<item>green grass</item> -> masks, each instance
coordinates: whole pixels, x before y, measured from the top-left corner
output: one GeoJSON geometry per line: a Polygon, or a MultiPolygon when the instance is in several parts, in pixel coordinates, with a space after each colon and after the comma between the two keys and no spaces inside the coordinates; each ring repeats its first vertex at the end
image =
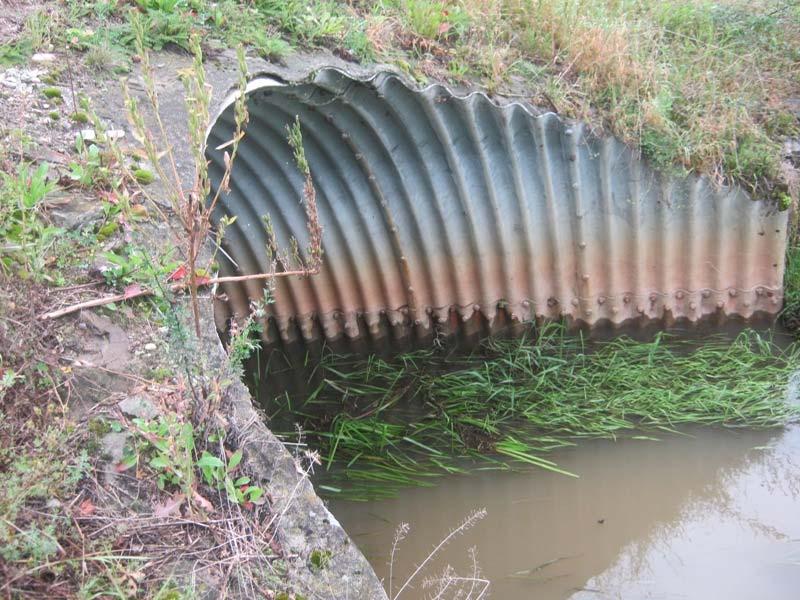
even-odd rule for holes
{"type": "Polygon", "coordinates": [[[795,332],[800,331],[800,247],[795,240],[790,240],[786,255],[786,265],[784,277],[784,305],[781,314],[781,318],[785,325],[791,330],[795,332]]]}
{"type": "Polygon", "coordinates": [[[279,60],[295,49],[325,47],[358,61],[392,63],[422,84],[434,79],[477,82],[491,92],[512,92],[568,117],[580,119],[616,134],[664,170],[704,172],[720,182],[737,182],[759,197],[770,197],[786,207],[791,178],[780,164],[783,139],[800,131],[790,100],[800,96],[800,3],[775,0],[664,0],[372,0],[356,3],[333,0],[219,0],[141,0],[135,3],[68,1],[63,8],[33,15],[20,37],[0,47],[0,63],[17,63],[44,45],[67,46],[84,53],[100,70],[119,72],[127,68],[135,49],[129,14],[133,9],[146,21],[146,47],[187,49],[191,33],[199,33],[207,47],[221,49],[242,43],[269,60],[279,60]]]}
{"type": "Polygon", "coordinates": [[[328,474],[322,478],[323,491],[361,498],[389,495],[405,485],[430,485],[435,476],[480,468],[513,468],[533,466],[568,475],[546,456],[554,449],[572,446],[584,439],[613,439],[678,431],[688,425],[736,427],[778,427],[798,417],[798,409],[784,403],[789,374],[797,367],[800,345],[781,350],[769,337],[747,330],[732,341],[713,336],[700,345],[658,334],[652,342],[642,343],[627,338],[587,344],[579,337],[568,336],[560,325],[550,325],[533,338],[488,341],[474,355],[462,356],[424,351],[405,354],[393,360],[327,355],[315,373],[319,384],[308,396],[282,397],[272,402],[273,425],[293,418],[301,423],[310,445],[320,451],[328,474]]]}

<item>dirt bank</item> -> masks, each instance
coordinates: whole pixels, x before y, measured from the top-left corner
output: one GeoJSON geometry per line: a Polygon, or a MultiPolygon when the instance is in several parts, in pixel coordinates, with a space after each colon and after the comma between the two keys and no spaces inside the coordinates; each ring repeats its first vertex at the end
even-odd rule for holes
{"type": "MultiPolygon", "coordinates": [[[[307,477],[317,458],[300,443],[288,449],[269,432],[221,344],[213,322],[211,293],[200,294],[202,336],[195,338],[187,299],[181,295],[128,301],[80,311],[55,320],[41,320],[45,312],[129,289],[138,276],[181,261],[169,251],[173,219],[167,208],[145,203],[138,186],[123,182],[105,148],[101,130],[114,133],[126,154],[137,146],[126,118],[122,88],[111,78],[94,78],[91,68],[71,54],[55,52],[0,72],[0,117],[3,123],[3,194],[32,194],[39,179],[29,173],[48,163],[40,183],[46,188],[36,216],[53,231],[36,233],[42,252],[16,251],[3,263],[0,326],[3,416],[1,464],[5,473],[0,499],[5,525],[0,528],[2,595],[68,597],[93,594],[138,597],[382,598],[386,597],[370,566],[316,495],[307,477]],[[85,143],[76,149],[78,135],[85,143]]],[[[168,138],[173,141],[179,174],[188,181],[193,171],[180,71],[191,63],[188,55],[163,52],[152,55],[168,138]]],[[[215,104],[220,102],[237,78],[235,55],[222,54],[205,65],[215,104]]],[[[133,96],[144,102],[144,85],[135,68],[128,79],[133,96]]],[[[157,199],[162,191],[158,180],[147,186],[147,194],[157,199]]]]}

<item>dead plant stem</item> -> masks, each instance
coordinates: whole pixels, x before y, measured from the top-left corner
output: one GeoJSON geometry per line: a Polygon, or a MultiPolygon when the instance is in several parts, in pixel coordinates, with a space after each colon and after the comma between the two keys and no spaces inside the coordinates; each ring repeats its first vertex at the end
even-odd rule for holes
{"type": "MultiPolygon", "coordinates": [[[[142,288],[132,292],[112,295],[85,301],[40,315],[39,319],[44,320],[55,319],[87,308],[91,308],[131,299],[150,296],[156,294],[155,290],[148,288],[142,288]]],[[[228,276],[198,280],[194,279],[194,284],[197,288],[210,286],[216,284],[262,279],[266,280],[280,277],[295,276],[308,276],[317,274],[319,270],[318,266],[312,269],[304,269],[289,271],[253,274],[238,276],[228,276]]],[[[173,292],[184,291],[191,286],[193,282],[180,282],[168,287],[173,292]]]]}

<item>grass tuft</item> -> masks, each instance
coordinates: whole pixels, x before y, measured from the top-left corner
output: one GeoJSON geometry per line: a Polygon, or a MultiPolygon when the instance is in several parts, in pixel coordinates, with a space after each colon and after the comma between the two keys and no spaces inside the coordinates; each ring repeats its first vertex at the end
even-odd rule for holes
{"type": "Polygon", "coordinates": [[[153,182],[155,178],[154,174],[150,171],[142,168],[138,168],[133,171],[133,174],[137,182],[143,185],[148,185],[153,182]]]}
{"type": "Polygon", "coordinates": [[[42,90],[42,94],[49,99],[58,99],[62,98],[62,93],[60,89],[56,87],[47,87],[42,90]]]}
{"type": "Polygon", "coordinates": [[[797,234],[791,236],[786,253],[786,263],[784,277],[784,305],[780,317],[785,326],[791,331],[796,332],[800,331],[800,246],[797,240],[797,234]]]}

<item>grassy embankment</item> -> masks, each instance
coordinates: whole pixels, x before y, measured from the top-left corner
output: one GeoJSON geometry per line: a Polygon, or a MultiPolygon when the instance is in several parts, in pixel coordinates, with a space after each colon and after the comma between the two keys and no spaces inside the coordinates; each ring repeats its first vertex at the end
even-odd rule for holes
{"type": "MultiPolygon", "coordinates": [[[[771,197],[786,207],[794,194],[795,176],[790,164],[782,164],[781,149],[786,137],[798,134],[797,107],[792,100],[800,96],[800,3],[769,0],[663,0],[387,0],[352,2],[328,0],[220,0],[137,0],[136,8],[147,19],[147,44],[153,48],[171,47],[187,48],[191,32],[201,32],[208,52],[242,43],[268,59],[280,60],[294,50],[325,46],[349,61],[392,63],[422,84],[432,79],[475,82],[492,92],[513,91],[539,105],[608,129],[635,147],[661,168],[702,172],[720,181],[735,181],[760,196],[771,197]]],[[[123,72],[129,69],[135,45],[127,17],[130,5],[111,1],[79,2],[71,0],[33,14],[20,38],[0,45],[0,62],[15,62],[52,43],[82,51],[88,64],[97,71],[123,72]]]]}
{"type": "Polygon", "coordinates": [[[561,325],[550,325],[533,337],[513,341],[491,340],[469,357],[431,351],[412,352],[390,360],[328,355],[317,368],[318,386],[306,397],[286,397],[274,401],[271,410],[278,423],[284,410],[300,421],[310,444],[319,449],[333,476],[322,487],[326,492],[360,498],[390,495],[401,486],[430,484],[435,476],[480,468],[538,467],[568,475],[546,456],[553,450],[574,445],[582,439],[644,438],[680,431],[681,426],[776,427],[796,419],[799,410],[784,403],[790,374],[797,368],[800,346],[780,349],[769,337],[747,330],[732,341],[717,337],[694,343],[660,334],[647,344],[624,338],[608,342],[585,343],[580,337],[566,335],[561,325]]]}
{"type": "MultiPolygon", "coordinates": [[[[491,92],[513,91],[541,106],[613,131],[663,169],[706,173],[721,182],[736,181],[759,197],[770,197],[786,208],[796,199],[798,177],[792,162],[781,153],[785,139],[798,135],[797,100],[800,95],[800,3],[765,0],[669,0],[661,3],[644,0],[393,0],[349,3],[326,0],[220,0],[138,0],[134,9],[146,19],[146,44],[151,48],[188,48],[191,33],[201,33],[208,54],[241,43],[267,59],[279,61],[294,50],[326,47],[350,61],[392,63],[422,84],[432,79],[475,82],[491,92]]],[[[136,56],[135,37],[128,18],[131,6],[114,1],[49,3],[29,14],[21,33],[0,43],[0,65],[24,62],[34,51],[69,48],[94,74],[126,74],[136,56]]],[[[795,313],[793,268],[789,264],[787,315],[795,313]]],[[[46,80],[65,83],[69,75],[62,64],[51,68],[46,80]]],[[[77,110],[70,118],[85,121],[86,115],[77,110]]]]}

